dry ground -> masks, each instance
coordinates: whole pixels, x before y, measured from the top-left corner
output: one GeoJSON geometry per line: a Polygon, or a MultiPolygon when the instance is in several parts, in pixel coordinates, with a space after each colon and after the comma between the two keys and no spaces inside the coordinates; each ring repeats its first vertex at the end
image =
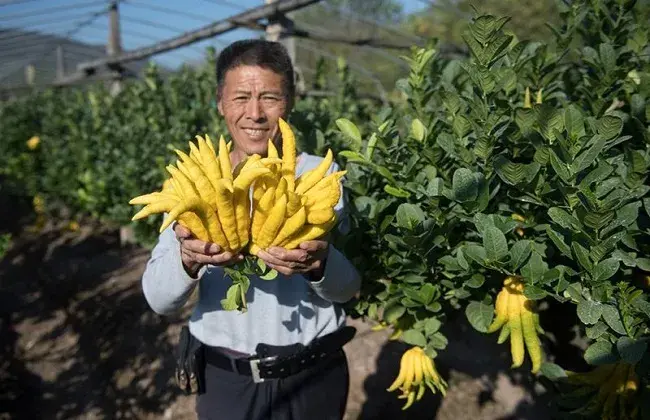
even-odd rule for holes
{"type": "MultiPolygon", "coordinates": [[[[141,248],[121,248],[116,232],[85,227],[79,232],[63,232],[53,229],[37,234],[21,234],[0,266],[0,419],[193,419],[193,398],[179,395],[171,379],[173,343],[187,312],[173,317],[160,317],[149,309],[142,295],[139,281],[149,254],[141,248]]],[[[546,398],[542,388],[533,384],[526,369],[510,372],[507,347],[495,345],[495,337],[476,334],[460,316],[448,323],[445,333],[450,338],[449,348],[436,359],[439,369],[451,384],[445,400],[429,395],[406,413],[399,410],[403,401],[384,391],[396,374],[403,345],[387,340],[387,331],[372,332],[361,320],[349,320],[359,329],[356,338],[346,346],[351,375],[351,388],[346,419],[547,419],[546,398]]]]}

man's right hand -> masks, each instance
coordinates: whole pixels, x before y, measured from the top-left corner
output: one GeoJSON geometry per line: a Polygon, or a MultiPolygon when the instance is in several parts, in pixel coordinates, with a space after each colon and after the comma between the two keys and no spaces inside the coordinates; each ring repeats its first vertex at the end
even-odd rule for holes
{"type": "Polygon", "coordinates": [[[174,231],[177,239],[180,243],[181,257],[185,270],[190,277],[195,278],[202,267],[207,264],[222,266],[230,265],[243,260],[244,256],[241,254],[235,254],[225,251],[217,244],[203,241],[194,237],[190,230],[178,223],[174,223],[174,231]]]}

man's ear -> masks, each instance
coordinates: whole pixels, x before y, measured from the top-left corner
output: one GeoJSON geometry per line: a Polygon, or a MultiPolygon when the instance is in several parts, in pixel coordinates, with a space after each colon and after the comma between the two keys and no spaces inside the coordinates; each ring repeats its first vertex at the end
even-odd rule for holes
{"type": "Polygon", "coordinates": [[[221,98],[220,97],[217,101],[217,108],[220,115],[223,116],[223,106],[221,98]]]}

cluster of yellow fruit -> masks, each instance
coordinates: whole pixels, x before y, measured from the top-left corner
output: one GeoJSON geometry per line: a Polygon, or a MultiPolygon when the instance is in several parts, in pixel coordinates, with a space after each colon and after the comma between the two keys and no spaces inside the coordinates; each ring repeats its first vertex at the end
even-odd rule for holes
{"type": "Polygon", "coordinates": [[[635,366],[624,362],[601,365],[590,372],[582,373],[567,371],[567,381],[571,384],[576,385],[580,388],[577,392],[581,395],[594,394],[587,404],[574,411],[577,415],[593,416],[599,414],[603,420],[618,419],[637,419],[639,412],[638,398],[636,398],[639,388],[639,379],[635,371],[635,366]]]}
{"type": "MultiPolygon", "coordinates": [[[[252,244],[249,252],[255,256],[260,250],[273,246],[278,246],[293,250],[302,242],[322,237],[332,228],[336,221],[336,215],[334,208],[339,201],[341,192],[340,179],[347,171],[339,171],[325,176],[333,161],[333,154],[329,149],[325,158],[316,168],[306,172],[296,179],[295,174],[296,157],[295,140],[289,126],[280,119],[280,127],[283,138],[282,159],[280,164],[270,164],[271,172],[262,176],[253,186],[252,244]]],[[[269,139],[268,148],[268,159],[278,158],[278,153],[273,143],[269,139]]]]}
{"type": "Polygon", "coordinates": [[[523,295],[524,286],[519,277],[512,276],[505,279],[504,286],[497,296],[495,307],[496,318],[488,328],[487,332],[492,333],[501,330],[497,343],[502,344],[510,336],[511,352],[513,362],[512,367],[518,367],[522,365],[524,360],[524,344],[532,361],[532,372],[535,373],[539,371],[542,361],[542,349],[537,333],[543,333],[539,321],[534,302],[523,295]]]}
{"type": "Polygon", "coordinates": [[[400,389],[402,393],[398,398],[407,400],[402,409],[406,411],[415,401],[419,401],[422,398],[427,386],[435,395],[436,389],[440,391],[443,396],[446,394],[447,383],[440,376],[436,370],[433,361],[424,351],[421,347],[415,346],[405,352],[402,356],[400,364],[400,368],[398,376],[387,390],[390,392],[400,389]]]}
{"type": "Polygon", "coordinates": [[[281,246],[287,249],[296,248],[302,242],[319,238],[329,232],[336,222],[335,206],[340,198],[340,179],[346,172],[341,171],[325,176],[333,161],[331,149],[319,166],[295,178],[296,156],[295,137],[290,126],[281,118],[278,123],[282,138],[282,157],[278,157],[278,152],[270,139],[267,158],[255,153],[232,169],[230,159],[230,146],[221,135],[217,154],[209,137],[196,136],[198,147],[191,142],[189,155],[179,150],[175,150],[181,160],[166,168],[171,177],[166,180],[161,191],[135,197],[128,202],[133,205],[146,205],[131,220],[136,220],[158,213],[169,213],[160,228],[161,232],[175,220],[185,226],[199,239],[218,244],[224,251],[239,252],[247,248],[252,255],[271,246],[281,246]],[[253,191],[252,210],[250,189],[252,185],[253,191]]]}

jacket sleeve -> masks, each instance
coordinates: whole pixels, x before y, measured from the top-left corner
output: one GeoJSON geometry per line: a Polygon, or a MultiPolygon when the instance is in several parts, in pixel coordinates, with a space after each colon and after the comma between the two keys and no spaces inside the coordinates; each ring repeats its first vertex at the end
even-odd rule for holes
{"type": "MultiPolygon", "coordinates": [[[[360,275],[352,263],[345,256],[330,243],[323,276],[319,281],[308,281],[314,291],[322,298],[326,300],[339,303],[343,303],[349,301],[360,290],[361,284],[361,279],[360,275]]],[[[338,228],[341,234],[346,234],[349,230],[348,218],[346,210],[346,204],[347,200],[343,185],[341,185],[341,197],[334,209],[340,221],[338,228]]],[[[335,162],[330,169],[330,173],[340,170],[335,162]]]]}
{"type": "Polygon", "coordinates": [[[205,266],[200,269],[196,278],[190,277],[185,270],[182,263],[180,251],[180,245],[172,229],[173,224],[160,234],[158,242],[153,249],[151,256],[146,265],[142,280],[143,293],[150,307],[157,313],[163,315],[171,314],[181,309],[191,295],[199,280],[207,269],[205,266]]]}

